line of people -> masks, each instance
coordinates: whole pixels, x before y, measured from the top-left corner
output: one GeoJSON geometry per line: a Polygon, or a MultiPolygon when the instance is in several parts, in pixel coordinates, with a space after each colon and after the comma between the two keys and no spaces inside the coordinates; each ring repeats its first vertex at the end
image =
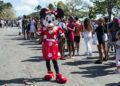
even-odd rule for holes
{"type": "MultiPolygon", "coordinates": [[[[79,53],[80,48],[80,44],[81,38],[84,38],[84,40],[86,48],[86,52],[83,54],[87,56],[87,57],[91,57],[92,55],[91,41],[93,41],[93,44],[97,46],[99,54],[99,58],[98,59],[95,63],[96,64],[102,64],[103,61],[107,61],[109,58],[109,54],[110,50],[116,52],[116,62],[117,68],[116,72],[119,72],[120,74],[120,20],[117,18],[113,18],[113,21],[111,22],[110,23],[107,17],[103,17],[97,20],[91,20],[88,18],[87,17],[84,21],[80,21],[78,17],[76,17],[70,16],[68,19],[64,20],[59,18],[58,21],[59,21],[58,26],[60,26],[64,31],[65,35],[65,39],[63,39],[58,42],[60,54],[61,54],[61,60],[65,60],[66,58],[65,51],[68,51],[69,53],[68,57],[72,58],[76,55],[80,55],[80,51],[79,53]]],[[[22,21],[22,32],[24,36],[24,39],[35,38],[35,39],[39,39],[39,44],[40,42],[39,31],[43,26],[42,22],[33,18],[29,19],[25,16],[24,17],[22,21]]],[[[58,38],[59,41],[60,37],[60,35],[58,38]]]]}
{"type": "Polygon", "coordinates": [[[19,30],[19,34],[20,36],[22,32],[23,35],[25,40],[26,39],[32,39],[36,38],[37,26],[37,19],[33,17],[30,18],[24,15],[22,19],[18,21],[19,26],[18,24],[19,30]]]}
{"type": "Polygon", "coordinates": [[[17,27],[17,25],[18,25],[16,20],[8,20],[0,19],[0,28],[2,28],[13,27],[17,27]]]}

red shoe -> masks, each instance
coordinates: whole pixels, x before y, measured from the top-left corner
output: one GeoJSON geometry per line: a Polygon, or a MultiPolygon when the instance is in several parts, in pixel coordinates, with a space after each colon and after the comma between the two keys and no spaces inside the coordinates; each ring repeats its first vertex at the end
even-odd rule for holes
{"type": "Polygon", "coordinates": [[[63,77],[62,74],[57,74],[56,77],[56,81],[61,84],[63,84],[67,82],[67,78],[63,77]]]}
{"type": "Polygon", "coordinates": [[[48,72],[48,74],[44,76],[43,80],[44,80],[48,81],[52,79],[54,75],[52,71],[48,72]]]}

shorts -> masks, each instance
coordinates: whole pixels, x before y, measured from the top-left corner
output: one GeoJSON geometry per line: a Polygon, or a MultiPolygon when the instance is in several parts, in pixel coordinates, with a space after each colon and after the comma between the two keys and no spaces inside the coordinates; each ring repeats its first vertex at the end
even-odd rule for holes
{"type": "Polygon", "coordinates": [[[116,55],[116,66],[120,66],[120,55],[116,55]]]}
{"type": "Polygon", "coordinates": [[[76,43],[80,43],[80,36],[75,36],[74,39],[75,44],[76,43]]]}
{"type": "Polygon", "coordinates": [[[100,36],[98,38],[98,43],[100,44],[105,43],[104,39],[100,36]]]}

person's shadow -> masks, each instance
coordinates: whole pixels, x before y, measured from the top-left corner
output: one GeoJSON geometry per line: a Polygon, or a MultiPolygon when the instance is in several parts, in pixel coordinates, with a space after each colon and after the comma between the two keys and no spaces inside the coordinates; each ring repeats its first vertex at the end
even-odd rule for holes
{"type": "Polygon", "coordinates": [[[107,86],[120,86],[120,82],[116,83],[111,83],[104,85],[107,86]]]}
{"type": "Polygon", "coordinates": [[[43,57],[41,56],[33,56],[35,57],[30,57],[30,59],[20,61],[23,62],[39,62],[44,61],[43,57]]]}
{"type": "Polygon", "coordinates": [[[77,61],[72,62],[68,62],[61,64],[64,65],[75,66],[88,64],[94,63],[92,61],[80,60],[77,61]]]}
{"type": "Polygon", "coordinates": [[[113,70],[107,70],[112,68],[116,66],[115,65],[114,63],[108,63],[110,64],[103,65],[99,65],[84,67],[79,67],[80,71],[74,71],[70,73],[73,74],[80,74],[83,76],[81,77],[93,78],[97,77],[104,76],[112,74],[114,74],[113,70]]]}
{"type": "MultiPolygon", "coordinates": [[[[26,80],[33,83],[42,82],[49,82],[47,81],[43,80],[43,78],[31,78],[33,79],[25,78],[14,78],[16,79],[6,80],[0,80],[0,86],[7,84],[7,85],[10,84],[25,84],[25,80],[26,80]]],[[[55,80],[54,80],[50,81],[50,82],[55,83],[55,80]]]]}

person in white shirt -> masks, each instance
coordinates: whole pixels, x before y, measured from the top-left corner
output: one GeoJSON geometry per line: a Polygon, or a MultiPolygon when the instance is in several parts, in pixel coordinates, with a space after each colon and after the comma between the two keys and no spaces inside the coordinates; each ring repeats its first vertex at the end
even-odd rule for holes
{"type": "Polygon", "coordinates": [[[86,50],[85,55],[90,56],[92,56],[92,50],[90,42],[92,38],[92,34],[93,28],[92,27],[91,20],[87,18],[84,20],[84,39],[86,47],[86,50]]]}
{"type": "Polygon", "coordinates": [[[22,31],[22,19],[21,19],[17,21],[19,22],[18,23],[19,35],[21,35],[22,31]]]}

